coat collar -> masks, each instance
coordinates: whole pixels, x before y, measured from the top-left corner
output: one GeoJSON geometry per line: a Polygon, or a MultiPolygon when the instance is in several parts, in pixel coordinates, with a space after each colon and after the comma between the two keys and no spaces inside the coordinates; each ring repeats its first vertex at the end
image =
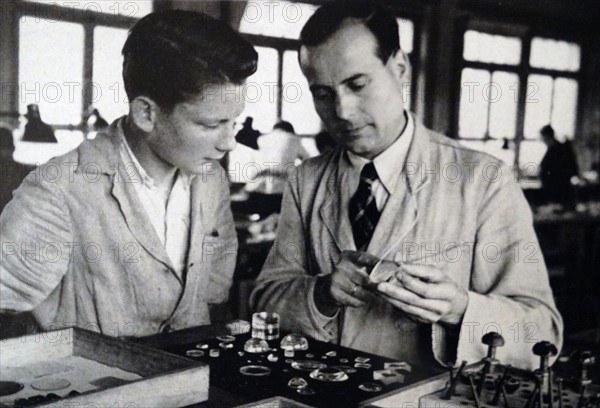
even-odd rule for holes
{"type": "Polygon", "coordinates": [[[79,159],[75,171],[82,173],[88,173],[92,172],[98,174],[98,172],[102,174],[112,175],[116,174],[119,167],[124,165],[120,159],[119,152],[120,139],[117,133],[122,131],[122,127],[126,117],[121,117],[113,122],[108,128],[98,133],[96,137],[92,140],[87,140],[82,143],[79,149],[79,159]]]}

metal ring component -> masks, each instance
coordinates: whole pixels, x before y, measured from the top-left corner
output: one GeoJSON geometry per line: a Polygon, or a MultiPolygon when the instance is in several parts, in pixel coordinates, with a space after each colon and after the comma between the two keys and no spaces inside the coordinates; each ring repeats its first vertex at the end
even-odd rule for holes
{"type": "Polygon", "coordinates": [[[271,373],[271,369],[265,366],[255,365],[248,365],[240,368],[239,370],[241,374],[249,376],[267,376],[271,373]]]}

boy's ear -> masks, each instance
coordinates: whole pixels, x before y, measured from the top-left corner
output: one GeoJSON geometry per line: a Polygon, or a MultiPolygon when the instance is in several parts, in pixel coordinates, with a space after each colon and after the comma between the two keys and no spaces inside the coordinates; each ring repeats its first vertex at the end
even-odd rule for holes
{"type": "Polygon", "coordinates": [[[130,104],[130,118],[136,126],[145,132],[148,133],[152,132],[156,126],[159,106],[151,99],[144,96],[137,96],[130,104]]]}

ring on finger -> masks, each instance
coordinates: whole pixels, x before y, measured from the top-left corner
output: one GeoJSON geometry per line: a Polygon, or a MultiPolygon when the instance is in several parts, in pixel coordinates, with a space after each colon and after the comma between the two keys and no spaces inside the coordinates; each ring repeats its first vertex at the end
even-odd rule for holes
{"type": "Polygon", "coordinates": [[[355,284],[350,293],[353,297],[354,296],[356,292],[360,287],[360,285],[356,284],[355,284]]]}

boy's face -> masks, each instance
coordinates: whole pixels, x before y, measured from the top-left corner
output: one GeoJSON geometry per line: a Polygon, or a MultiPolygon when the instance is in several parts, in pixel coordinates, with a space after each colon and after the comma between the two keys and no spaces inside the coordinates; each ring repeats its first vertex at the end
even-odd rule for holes
{"type": "Polygon", "coordinates": [[[200,173],[207,162],[221,159],[228,152],[233,150],[236,146],[234,125],[236,119],[244,109],[244,102],[241,91],[242,86],[229,83],[213,86],[205,92],[187,101],[177,104],[170,113],[159,108],[158,113],[156,131],[148,141],[150,147],[156,155],[173,166],[191,173],[200,173]]]}

